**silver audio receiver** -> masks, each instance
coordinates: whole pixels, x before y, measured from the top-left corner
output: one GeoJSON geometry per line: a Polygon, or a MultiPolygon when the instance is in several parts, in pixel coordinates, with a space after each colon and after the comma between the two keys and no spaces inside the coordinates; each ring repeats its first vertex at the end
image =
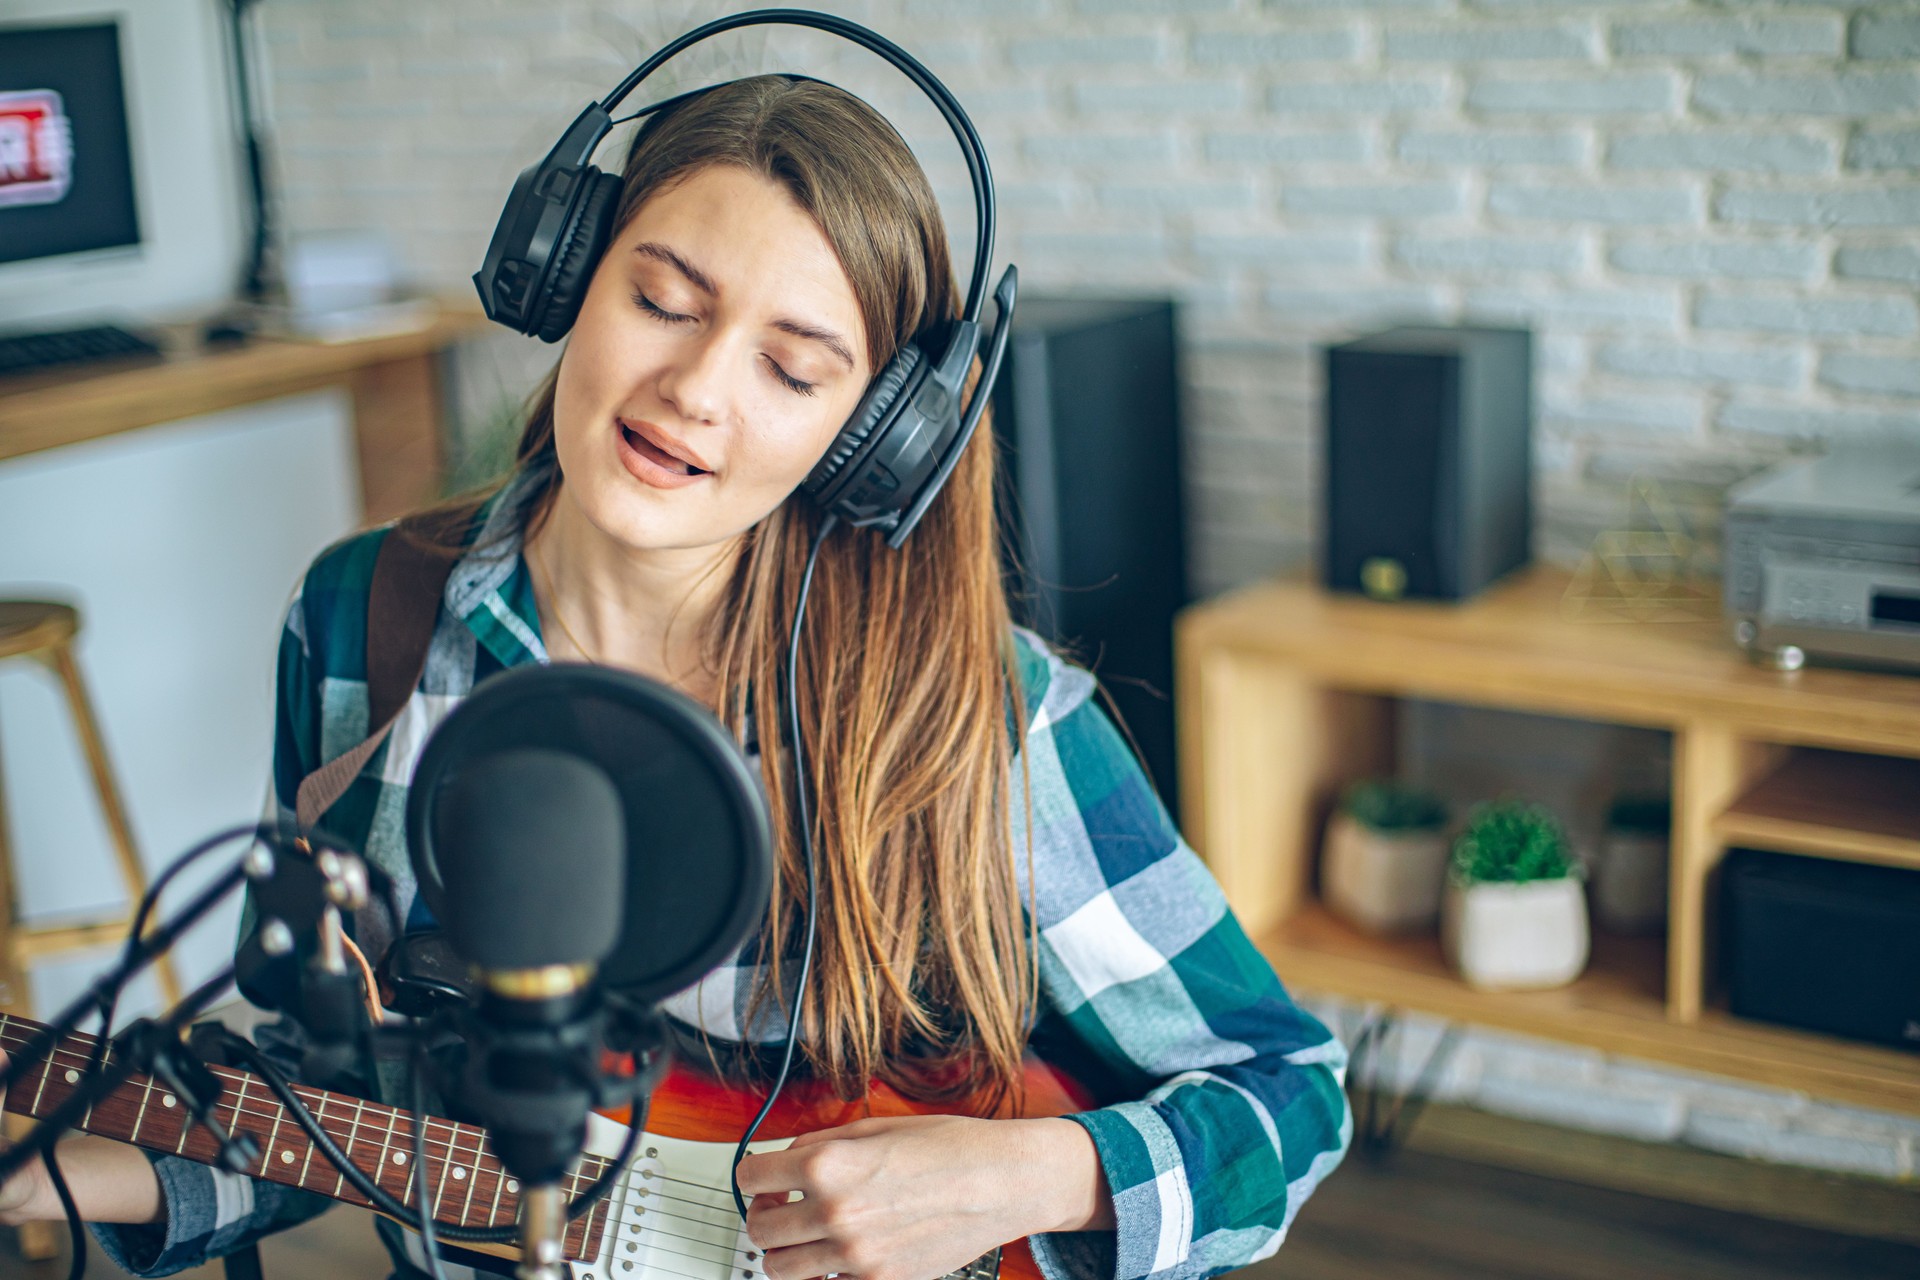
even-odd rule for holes
{"type": "Polygon", "coordinates": [[[1808,661],[1920,670],[1920,442],[1886,441],[1837,446],[1824,458],[1793,464],[1741,484],[1729,493],[1724,532],[1724,609],[1733,626],[1734,640],[1758,660],[1791,670],[1808,661]]]}

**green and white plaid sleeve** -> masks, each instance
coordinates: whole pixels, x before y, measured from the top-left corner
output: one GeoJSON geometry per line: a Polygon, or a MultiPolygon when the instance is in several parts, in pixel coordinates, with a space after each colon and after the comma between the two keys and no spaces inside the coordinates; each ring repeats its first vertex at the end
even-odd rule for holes
{"type": "MultiPolygon", "coordinates": [[[[1035,1047],[1082,1079],[1107,1106],[1074,1117],[1092,1135],[1112,1194],[1117,1230],[1035,1237],[1034,1256],[1049,1280],[1187,1280],[1242,1266],[1277,1251],[1303,1201],[1343,1157],[1352,1129],[1342,1086],[1347,1056],[1337,1038],[1295,1005],[1231,913],[1217,883],[1174,829],[1128,746],[1097,702],[1091,675],[1050,655],[1036,638],[1021,633],[1030,726],[1022,752],[1031,782],[1032,873],[1043,1007],[1035,1047]]],[[[1024,849],[1027,819],[1015,761],[1014,849],[1024,849]]]]}

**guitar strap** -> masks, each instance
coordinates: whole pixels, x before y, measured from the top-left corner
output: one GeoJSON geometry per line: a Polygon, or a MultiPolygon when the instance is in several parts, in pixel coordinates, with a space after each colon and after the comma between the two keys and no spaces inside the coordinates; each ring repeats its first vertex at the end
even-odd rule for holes
{"type": "Polygon", "coordinates": [[[296,817],[301,830],[310,830],[342,796],[389,734],[423,675],[442,596],[456,558],[424,539],[404,519],[381,541],[371,578],[366,619],[365,657],[368,691],[369,737],[303,778],[296,792],[296,817]]]}

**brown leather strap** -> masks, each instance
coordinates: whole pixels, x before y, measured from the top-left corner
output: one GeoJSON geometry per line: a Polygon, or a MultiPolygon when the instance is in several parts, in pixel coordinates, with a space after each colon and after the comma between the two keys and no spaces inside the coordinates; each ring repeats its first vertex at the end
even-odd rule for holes
{"type": "Polygon", "coordinates": [[[310,828],[338,801],[387,737],[423,675],[444,589],[456,558],[416,537],[404,520],[387,534],[379,547],[369,589],[365,654],[368,690],[368,738],[303,778],[296,795],[296,819],[303,830],[310,828]]]}

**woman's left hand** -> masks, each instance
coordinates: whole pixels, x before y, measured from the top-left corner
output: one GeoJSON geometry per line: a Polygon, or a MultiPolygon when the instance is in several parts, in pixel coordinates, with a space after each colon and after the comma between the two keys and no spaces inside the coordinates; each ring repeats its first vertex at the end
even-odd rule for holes
{"type": "Polygon", "coordinates": [[[991,1120],[946,1116],[873,1118],[802,1136],[784,1151],[749,1155],[738,1167],[740,1189],[753,1197],[746,1224],[749,1238],[764,1251],[769,1280],[804,1280],[836,1274],[868,1280],[931,1280],[965,1266],[1005,1242],[1040,1232],[1112,1226],[1110,1203],[1093,1142],[1081,1126],[1066,1120],[991,1120]]]}

